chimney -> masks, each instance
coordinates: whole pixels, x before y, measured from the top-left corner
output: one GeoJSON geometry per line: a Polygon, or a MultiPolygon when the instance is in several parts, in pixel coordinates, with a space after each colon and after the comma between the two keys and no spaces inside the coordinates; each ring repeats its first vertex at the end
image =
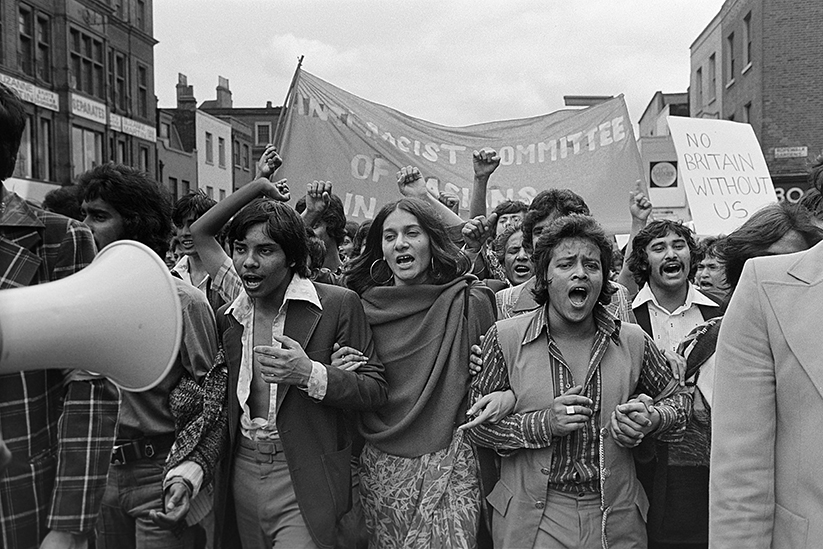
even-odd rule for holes
{"type": "Polygon", "coordinates": [[[232,108],[233,104],[232,99],[232,93],[229,88],[229,79],[218,75],[218,85],[216,88],[216,103],[218,108],[232,108]]]}
{"type": "Polygon", "coordinates": [[[181,73],[178,73],[178,82],[176,86],[177,102],[177,108],[185,110],[196,110],[196,100],[193,93],[193,86],[189,86],[187,83],[187,76],[181,73]]]}

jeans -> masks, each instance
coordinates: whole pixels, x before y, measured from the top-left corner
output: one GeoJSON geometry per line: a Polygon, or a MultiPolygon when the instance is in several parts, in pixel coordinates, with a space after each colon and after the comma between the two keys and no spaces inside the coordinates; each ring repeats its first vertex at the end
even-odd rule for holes
{"type": "Polygon", "coordinates": [[[185,527],[179,532],[174,532],[160,528],[147,516],[150,510],[164,510],[162,485],[165,457],[161,458],[145,458],[122,465],[112,465],[109,471],[106,488],[102,503],[98,530],[97,549],[194,549],[194,528],[185,527]]]}

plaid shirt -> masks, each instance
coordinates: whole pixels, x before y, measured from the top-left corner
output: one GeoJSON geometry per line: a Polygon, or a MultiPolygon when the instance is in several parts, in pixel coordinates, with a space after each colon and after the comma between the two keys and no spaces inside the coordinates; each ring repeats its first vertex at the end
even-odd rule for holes
{"type": "MultiPolygon", "coordinates": [[[[554,437],[549,428],[549,409],[509,415],[496,424],[485,423],[469,431],[470,438],[480,445],[496,449],[503,457],[523,448],[544,448],[551,445],[555,447],[549,481],[554,489],[573,492],[599,492],[599,459],[601,384],[601,360],[610,344],[616,344],[621,324],[599,304],[594,308],[594,318],[597,329],[585,380],[573,380],[570,370],[550,333],[544,306],[540,309],[526,332],[523,344],[531,343],[544,333],[547,340],[547,363],[552,373],[555,398],[577,383],[584,386],[583,395],[593,400],[593,416],[583,429],[562,437],[554,437]]],[[[497,324],[487,334],[483,352],[483,369],[473,381],[470,392],[470,402],[476,402],[482,395],[511,388],[506,360],[498,339],[497,324]]],[[[648,337],[646,337],[643,364],[636,392],[654,396],[664,391],[672,379],[672,374],[664,358],[648,337]]],[[[662,418],[655,436],[666,433],[670,436],[680,437],[686,423],[686,416],[689,409],[688,395],[684,393],[662,400],[656,406],[662,418]]]]}
{"type": "MultiPolygon", "coordinates": [[[[90,532],[96,521],[105,484],[118,414],[119,392],[109,381],[98,378],[72,382],[73,372],[51,369],[0,375],[0,432],[13,455],[13,461],[0,477],[0,546],[19,548],[38,547],[48,529],[71,532],[90,532]]],[[[5,191],[5,210],[0,217],[0,290],[34,285],[62,279],[87,266],[95,254],[94,243],[89,229],[79,222],[32,207],[15,194],[5,191]]],[[[46,339],[50,334],[32,334],[46,339]]]]}

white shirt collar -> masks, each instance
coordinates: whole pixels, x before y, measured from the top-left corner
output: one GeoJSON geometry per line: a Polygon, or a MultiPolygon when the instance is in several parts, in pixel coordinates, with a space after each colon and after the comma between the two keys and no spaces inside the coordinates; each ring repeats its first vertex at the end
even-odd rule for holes
{"type": "MultiPolygon", "coordinates": [[[[294,274],[286,290],[281,310],[289,301],[294,300],[307,301],[322,311],[322,306],[314,284],[308,279],[294,274]]],[[[225,315],[232,315],[240,324],[244,324],[244,320],[248,318],[253,312],[253,301],[247,294],[244,289],[241,289],[239,295],[225,311],[225,315]]]]}
{"type": "MultiPolygon", "coordinates": [[[[701,305],[717,307],[717,303],[710,299],[689,283],[685,303],[671,314],[676,312],[689,309],[694,305],[701,305]]],[[[634,309],[647,302],[651,302],[660,309],[664,310],[658,302],[648,283],[647,282],[635,297],[632,303],[632,308],[634,309]]]]}

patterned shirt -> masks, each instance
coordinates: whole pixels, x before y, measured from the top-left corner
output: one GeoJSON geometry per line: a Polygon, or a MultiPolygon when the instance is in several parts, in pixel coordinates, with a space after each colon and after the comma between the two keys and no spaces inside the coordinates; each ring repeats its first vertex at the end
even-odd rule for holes
{"type": "MultiPolygon", "coordinates": [[[[0,430],[15,459],[0,477],[0,547],[38,546],[45,528],[69,532],[90,532],[96,522],[108,470],[118,413],[119,390],[107,380],[60,370],[59,354],[55,356],[54,369],[0,375],[0,430]],[[39,498],[34,496],[34,486],[50,491],[51,497],[39,498]],[[31,535],[40,536],[32,545],[31,535]]],[[[96,251],[91,233],[82,223],[32,207],[15,194],[5,192],[5,209],[0,215],[0,290],[34,285],[63,279],[89,265],[96,251]]]]}
{"type": "MultiPolygon", "coordinates": [[[[523,448],[532,449],[555,446],[549,480],[553,488],[562,491],[599,491],[599,442],[600,420],[599,415],[602,392],[600,372],[602,358],[609,346],[618,342],[620,323],[599,304],[594,309],[596,332],[585,380],[574,380],[568,366],[550,333],[545,308],[541,307],[526,332],[523,344],[531,343],[545,333],[547,344],[547,363],[551,368],[556,398],[576,383],[584,385],[583,395],[593,400],[594,415],[584,428],[563,437],[554,437],[550,430],[548,409],[509,415],[496,424],[485,423],[469,431],[471,438],[479,445],[496,449],[503,457],[523,448]]],[[[474,403],[484,394],[511,389],[506,360],[499,342],[496,324],[489,331],[484,342],[482,371],[472,382],[469,399],[474,403]]],[[[636,392],[654,396],[660,394],[671,382],[672,374],[664,358],[648,337],[646,337],[642,369],[636,392]]],[[[686,412],[689,408],[687,394],[679,394],[655,404],[661,420],[656,433],[679,437],[686,423],[686,412]]]]}

